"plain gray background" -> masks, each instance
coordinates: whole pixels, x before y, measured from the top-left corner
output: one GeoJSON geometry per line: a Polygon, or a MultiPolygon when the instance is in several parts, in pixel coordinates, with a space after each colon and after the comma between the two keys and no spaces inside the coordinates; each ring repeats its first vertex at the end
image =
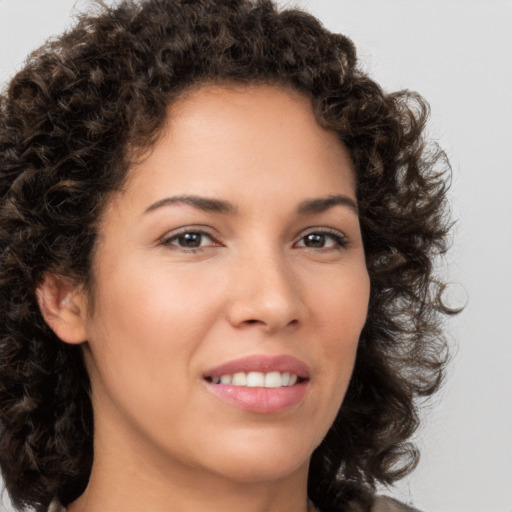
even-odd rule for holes
{"type": "MultiPolygon", "coordinates": [[[[512,0],[282,0],[281,5],[300,5],[318,16],[329,29],[349,35],[355,43],[365,69],[389,91],[405,88],[419,91],[430,103],[432,110],[430,132],[447,151],[453,166],[454,178],[451,194],[456,225],[454,243],[445,271],[450,276],[455,300],[467,301],[465,312],[447,323],[455,355],[445,390],[426,408],[423,428],[417,436],[423,457],[416,471],[394,488],[384,489],[385,493],[413,503],[424,512],[512,512],[512,326],[512,0]]],[[[70,24],[75,0],[0,0],[0,83],[4,83],[20,65],[29,51],[70,24]]],[[[88,0],[79,0],[74,8],[84,9],[88,0]]]]}

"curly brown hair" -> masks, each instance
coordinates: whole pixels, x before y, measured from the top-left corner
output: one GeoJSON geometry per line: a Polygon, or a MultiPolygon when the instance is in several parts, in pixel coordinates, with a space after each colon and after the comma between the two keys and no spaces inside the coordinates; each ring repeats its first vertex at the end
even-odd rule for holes
{"type": "Polygon", "coordinates": [[[312,16],[299,10],[280,10],[269,0],[128,0],[115,7],[101,7],[98,12],[82,15],[73,29],[34,52],[0,96],[0,402],[0,464],[5,484],[15,507],[44,511],[55,495],[66,505],[85,490],[92,464],[93,422],[89,380],[79,346],[62,343],[43,320],[34,292],[47,271],[86,285],[91,284],[91,268],[100,216],[111,193],[122,188],[132,161],[155,141],[165,121],[169,105],[187,89],[205,83],[265,83],[290,86],[310,97],[319,123],[337,132],[350,152],[356,171],[360,221],[371,284],[369,315],[361,337],[352,381],[336,420],[311,459],[308,494],[320,510],[369,510],[376,483],[390,484],[413,469],[419,456],[410,439],[418,425],[418,405],[440,386],[447,360],[446,340],[441,331],[443,314],[448,312],[440,298],[444,287],[432,271],[436,258],[447,250],[449,223],[446,196],[451,170],[443,152],[425,141],[424,130],[429,107],[419,95],[406,91],[387,94],[357,67],[355,48],[347,37],[329,32],[312,16]]]}

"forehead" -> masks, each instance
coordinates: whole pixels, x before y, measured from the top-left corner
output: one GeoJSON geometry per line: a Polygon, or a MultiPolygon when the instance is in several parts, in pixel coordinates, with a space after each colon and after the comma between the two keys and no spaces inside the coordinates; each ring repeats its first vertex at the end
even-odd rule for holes
{"type": "Polygon", "coordinates": [[[168,108],[167,120],[156,142],[144,159],[131,170],[128,188],[140,195],[152,181],[154,188],[176,193],[198,193],[208,195],[241,194],[240,185],[264,192],[272,187],[305,188],[325,188],[318,193],[328,194],[331,188],[355,188],[353,167],[349,154],[336,133],[321,126],[314,115],[311,98],[290,88],[268,85],[228,85],[207,85],[188,91],[168,108]]]}

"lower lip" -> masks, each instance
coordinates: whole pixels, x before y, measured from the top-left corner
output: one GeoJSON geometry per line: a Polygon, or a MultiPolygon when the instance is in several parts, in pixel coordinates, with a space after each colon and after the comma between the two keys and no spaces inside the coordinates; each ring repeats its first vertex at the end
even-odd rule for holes
{"type": "Polygon", "coordinates": [[[298,404],[303,400],[307,389],[307,380],[288,387],[275,388],[253,387],[248,387],[229,385],[215,384],[206,382],[207,387],[217,396],[228,403],[246,411],[265,414],[279,413],[289,409],[298,404]]]}

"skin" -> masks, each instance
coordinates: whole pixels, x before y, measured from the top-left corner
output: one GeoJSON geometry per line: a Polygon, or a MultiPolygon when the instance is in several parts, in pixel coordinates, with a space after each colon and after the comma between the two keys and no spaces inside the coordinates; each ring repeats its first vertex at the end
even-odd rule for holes
{"type": "Polygon", "coordinates": [[[204,86],[187,94],[169,109],[168,122],[146,159],[132,169],[125,188],[109,201],[101,221],[100,236],[93,267],[95,307],[87,309],[87,293],[53,276],[48,276],[38,293],[46,319],[65,343],[82,343],[91,380],[95,425],[94,463],[89,484],[83,495],[68,507],[69,512],[88,512],[132,510],[189,511],[305,512],[307,508],[306,488],[309,459],[331,425],[343,399],[352,373],[359,335],[366,319],[370,287],[357,213],[348,203],[356,202],[354,173],[349,155],[334,132],[322,128],[315,119],[309,98],[281,87],[259,86],[204,86]],[[275,415],[248,412],[221,400],[206,388],[203,377],[206,370],[243,356],[292,354],[310,367],[310,379],[302,402],[275,415]],[[232,212],[207,211],[182,201],[152,207],[170,196],[197,195],[231,203],[232,212]],[[324,199],[337,194],[347,199],[318,211],[298,212],[299,206],[309,199],[324,199]],[[176,234],[201,230],[199,249],[186,248],[176,234]],[[321,234],[313,247],[311,233],[321,234]]]}

